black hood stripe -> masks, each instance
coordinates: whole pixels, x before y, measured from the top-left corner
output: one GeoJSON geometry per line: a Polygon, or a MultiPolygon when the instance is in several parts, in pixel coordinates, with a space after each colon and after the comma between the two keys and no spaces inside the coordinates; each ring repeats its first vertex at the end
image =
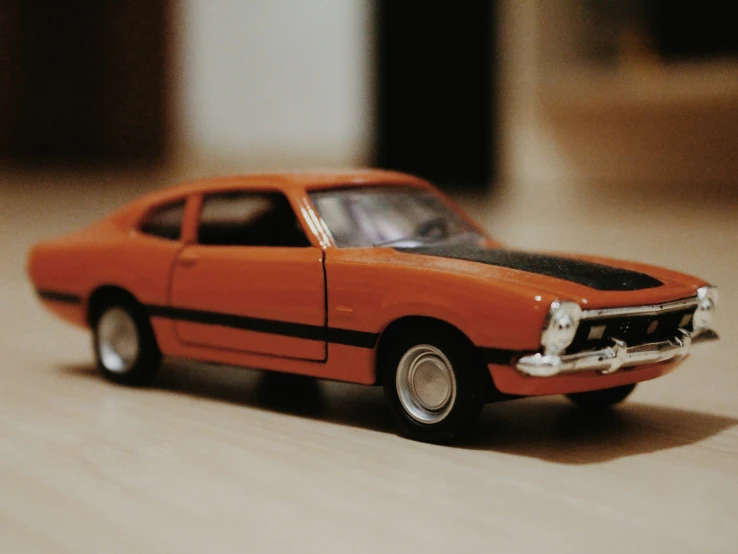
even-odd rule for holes
{"type": "Polygon", "coordinates": [[[398,248],[398,250],[410,253],[456,259],[496,266],[547,276],[572,282],[594,289],[604,291],[634,291],[658,287],[664,284],[660,281],[643,273],[586,261],[531,252],[502,249],[493,249],[474,246],[431,246],[415,248],[398,248]]]}

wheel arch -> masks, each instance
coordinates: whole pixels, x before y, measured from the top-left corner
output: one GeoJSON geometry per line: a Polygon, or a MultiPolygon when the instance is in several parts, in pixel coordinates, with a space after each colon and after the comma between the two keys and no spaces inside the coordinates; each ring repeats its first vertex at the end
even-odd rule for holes
{"type": "Polygon", "coordinates": [[[143,304],[129,291],[120,286],[107,284],[98,287],[91,293],[87,300],[85,317],[88,325],[93,327],[103,307],[115,301],[120,301],[140,306],[143,304]]]}
{"type": "Polygon", "coordinates": [[[478,363],[474,364],[482,370],[485,387],[488,398],[493,398],[498,392],[480,350],[464,332],[454,325],[440,319],[428,316],[404,316],[394,320],[386,326],[380,334],[377,343],[374,368],[375,374],[375,385],[381,382],[380,373],[383,362],[389,352],[392,341],[407,333],[421,331],[449,333],[468,347],[470,353],[478,363]]]}

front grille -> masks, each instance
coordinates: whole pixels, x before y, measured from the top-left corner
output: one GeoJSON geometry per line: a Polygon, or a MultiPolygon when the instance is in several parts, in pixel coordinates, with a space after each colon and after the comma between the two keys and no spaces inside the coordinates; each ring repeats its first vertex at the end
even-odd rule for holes
{"type": "Polygon", "coordinates": [[[622,340],[629,346],[636,346],[644,344],[669,340],[677,335],[680,327],[688,331],[692,331],[692,321],[690,317],[688,323],[683,323],[685,316],[691,316],[695,313],[695,306],[688,306],[683,309],[671,311],[662,314],[630,315],[611,317],[605,316],[581,321],[574,339],[571,344],[566,350],[568,354],[600,349],[611,346],[613,338],[622,340]],[[606,326],[600,338],[591,338],[592,327],[598,327],[602,325],[606,326]]]}

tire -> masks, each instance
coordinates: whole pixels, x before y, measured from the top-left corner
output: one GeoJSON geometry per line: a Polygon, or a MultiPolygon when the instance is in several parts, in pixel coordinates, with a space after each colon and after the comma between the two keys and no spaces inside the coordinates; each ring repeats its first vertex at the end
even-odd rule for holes
{"type": "Polygon", "coordinates": [[[484,383],[481,363],[472,347],[464,341],[446,332],[427,331],[402,336],[391,345],[380,363],[380,369],[385,396],[402,435],[417,441],[433,443],[448,443],[460,438],[471,429],[478,419],[484,402],[484,383]]]}
{"type": "Polygon", "coordinates": [[[581,408],[592,411],[604,409],[619,403],[623,401],[632,393],[637,384],[629,384],[611,388],[586,392],[574,393],[566,395],[572,402],[581,408]]]}
{"type": "Polygon", "coordinates": [[[132,301],[118,300],[105,304],[98,312],[93,323],[93,333],[94,350],[98,368],[106,379],[120,384],[131,385],[141,385],[150,381],[161,363],[161,355],[147,314],[141,305],[132,301]]]}

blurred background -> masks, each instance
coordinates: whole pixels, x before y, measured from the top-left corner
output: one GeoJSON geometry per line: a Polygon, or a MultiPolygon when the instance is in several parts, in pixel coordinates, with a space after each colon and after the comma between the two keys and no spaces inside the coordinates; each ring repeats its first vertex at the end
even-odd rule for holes
{"type": "Polygon", "coordinates": [[[738,261],[738,36],[730,3],[718,0],[467,0],[1,0],[0,5],[0,503],[0,552],[180,552],[229,551],[322,552],[575,551],[734,552],[738,534],[733,515],[738,511],[738,369],[736,276],[738,261]],[[580,417],[559,397],[486,406],[479,432],[469,444],[447,449],[405,441],[395,435],[379,389],[332,383],[313,384],[313,389],[260,385],[260,374],[225,368],[167,365],[151,390],[116,388],[96,376],[88,335],[53,318],[38,304],[24,271],[26,253],[31,243],[78,229],[150,188],[196,177],[265,170],[376,165],[418,173],[446,189],[500,240],[517,247],[589,253],[642,261],[698,275],[722,288],[715,326],[724,340],[696,351],[673,375],[640,386],[624,408],[592,419],[580,417]]]}
{"type": "Polygon", "coordinates": [[[542,0],[463,2],[419,1],[280,0],[275,2],[180,0],[5,0],[0,7],[0,156],[4,167],[162,168],[186,175],[287,167],[376,165],[416,172],[442,185],[487,191],[509,187],[528,191],[554,187],[630,187],[676,191],[733,189],[738,171],[735,147],[738,129],[738,34],[731,23],[729,3],[652,0],[542,0]]]}

